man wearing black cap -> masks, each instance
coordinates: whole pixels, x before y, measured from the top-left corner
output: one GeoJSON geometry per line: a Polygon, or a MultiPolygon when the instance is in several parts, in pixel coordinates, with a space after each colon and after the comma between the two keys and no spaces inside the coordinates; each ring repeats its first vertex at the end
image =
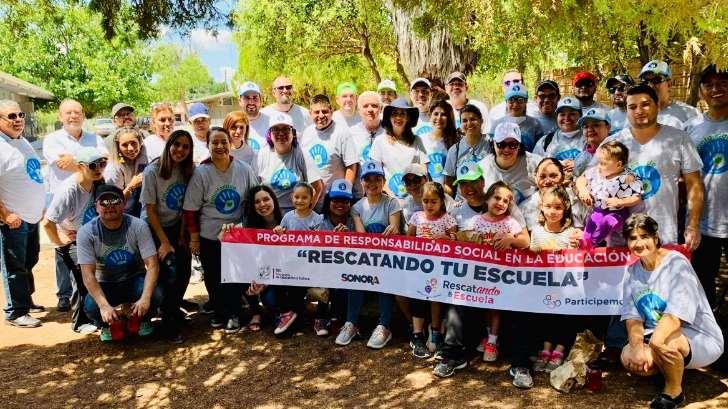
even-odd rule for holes
{"type": "MultiPolygon", "coordinates": [[[[466,104],[474,105],[478,108],[485,119],[487,119],[488,108],[483,102],[476,100],[467,98],[468,86],[465,75],[461,72],[457,71],[450,74],[447,79],[445,86],[445,90],[449,97],[448,101],[454,109],[456,128],[460,128],[460,113],[466,104]]],[[[488,128],[487,121],[483,121],[482,128],[484,134],[488,128]]]]}
{"type": "Polygon", "coordinates": [[[617,133],[627,125],[626,108],[626,89],[634,85],[634,80],[627,74],[619,74],[609,78],[606,82],[606,87],[609,93],[613,108],[608,113],[608,117],[611,125],[610,134],[617,133]]]}
{"type": "Polygon", "coordinates": [[[717,70],[716,65],[710,65],[702,72],[700,80],[700,96],[708,105],[709,111],[686,122],[686,130],[695,145],[703,163],[702,174],[703,183],[705,188],[704,207],[700,222],[700,230],[703,238],[692,258],[693,265],[712,307],[716,305],[715,278],[718,272],[722,253],[728,250],[728,208],[724,205],[728,200],[728,163],[726,159],[728,155],[728,70],[717,70]]]}
{"type": "MultiPolygon", "coordinates": [[[[78,262],[81,268],[84,283],[88,291],[84,301],[84,312],[102,328],[100,337],[102,341],[112,341],[112,327],[122,334],[126,332],[134,332],[141,336],[151,335],[153,329],[148,319],[161,297],[156,287],[159,270],[156,248],[148,225],[141,220],[123,212],[125,202],[123,193],[118,187],[104,184],[96,188],[94,196],[96,210],[99,216],[83,226],[78,232],[77,239],[78,262]],[[119,329],[119,324],[122,320],[122,312],[116,308],[128,303],[132,304],[128,313],[129,320],[126,328],[119,329]],[[142,322],[137,325],[132,325],[135,319],[142,322]]],[[[114,334],[114,339],[124,337],[114,334]]]]}
{"type": "Polygon", "coordinates": [[[536,100],[538,108],[538,112],[530,113],[529,114],[538,120],[545,134],[555,131],[557,128],[556,116],[557,117],[556,111],[557,103],[560,98],[560,90],[558,84],[552,80],[543,80],[537,84],[536,91],[536,100]]]}

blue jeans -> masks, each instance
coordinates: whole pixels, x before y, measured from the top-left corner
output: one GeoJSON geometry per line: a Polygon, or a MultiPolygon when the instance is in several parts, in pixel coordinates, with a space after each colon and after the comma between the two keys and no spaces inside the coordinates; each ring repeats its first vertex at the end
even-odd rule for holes
{"type": "MultiPolygon", "coordinates": [[[[357,325],[361,309],[364,301],[364,297],[366,293],[371,293],[359,290],[349,290],[347,309],[347,321],[357,325]]],[[[379,306],[379,324],[389,328],[391,323],[394,301],[394,295],[383,293],[372,293],[378,296],[379,306]]]]}
{"type": "MultiPolygon", "coordinates": [[[[141,274],[120,282],[99,282],[100,286],[109,304],[114,307],[126,303],[133,303],[139,300],[143,293],[145,279],[145,275],[141,274]]],[[[86,315],[99,327],[108,325],[102,321],[99,307],[91,294],[87,294],[84,300],[84,310],[86,315]]],[[[149,311],[143,320],[156,314],[156,309],[160,304],[162,297],[161,292],[157,286],[152,294],[149,311]]]]}
{"type": "Polygon", "coordinates": [[[18,229],[12,229],[6,225],[0,226],[0,269],[2,273],[4,291],[7,303],[4,309],[6,319],[11,320],[24,315],[28,313],[31,303],[31,296],[35,290],[32,269],[37,264],[40,250],[38,225],[22,222],[18,229]]]}
{"type": "Polygon", "coordinates": [[[621,317],[619,315],[615,316],[611,316],[607,330],[605,342],[605,347],[610,347],[623,348],[628,342],[628,338],[625,321],[621,321],[621,317]]]}
{"type": "Polygon", "coordinates": [[[65,298],[70,299],[73,292],[73,288],[70,269],[66,265],[60,253],[56,250],[55,255],[55,270],[57,290],[56,294],[58,298],[65,298]]]}

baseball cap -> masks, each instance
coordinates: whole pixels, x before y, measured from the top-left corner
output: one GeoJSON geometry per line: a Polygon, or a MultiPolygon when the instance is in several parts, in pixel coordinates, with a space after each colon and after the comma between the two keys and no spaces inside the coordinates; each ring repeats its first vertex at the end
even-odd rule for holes
{"type": "Polygon", "coordinates": [[[104,185],[97,186],[94,193],[94,201],[98,201],[100,199],[105,196],[113,196],[118,198],[124,201],[124,195],[122,190],[115,185],[107,184],[102,184],[104,185]]]}
{"type": "Polygon", "coordinates": [[[446,84],[448,84],[454,80],[456,79],[462,81],[463,83],[467,83],[465,74],[459,71],[456,71],[452,73],[447,77],[446,84]]]}
{"type": "Polygon", "coordinates": [[[578,126],[582,127],[586,120],[602,121],[606,122],[610,126],[611,124],[607,114],[607,111],[601,108],[595,107],[596,108],[591,108],[585,112],[577,122],[578,126]]]}
{"type": "Polygon", "coordinates": [[[425,84],[428,88],[431,88],[431,82],[426,78],[422,77],[418,77],[411,82],[410,89],[411,91],[417,84],[421,83],[425,84]]]}
{"type": "Polygon", "coordinates": [[[362,170],[361,174],[360,179],[364,179],[366,176],[373,175],[385,176],[381,163],[377,161],[371,160],[367,160],[362,166],[362,170]]]}
{"type": "Polygon", "coordinates": [[[498,124],[494,131],[494,135],[493,139],[495,143],[499,143],[509,138],[512,138],[516,140],[520,143],[521,141],[521,131],[519,125],[515,123],[511,122],[503,122],[498,124]]]}
{"type": "Polygon", "coordinates": [[[330,199],[338,198],[353,199],[352,184],[348,181],[344,179],[338,179],[333,181],[328,194],[330,199]]]}
{"type": "Polygon", "coordinates": [[[528,99],[528,93],[524,85],[519,83],[516,83],[509,86],[505,93],[505,100],[507,101],[511,98],[516,97],[520,97],[528,99]]]}
{"type": "Polygon", "coordinates": [[[479,165],[475,162],[466,162],[458,167],[457,172],[457,177],[453,184],[456,185],[463,181],[474,181],[483,178],[483,174],[482,170],[479,165]]]}
{"type": "Polygon", "coordinates": [[[606,87],[609,88],[613,87],[621,83],[627,85],[634,85],[634,81],[629,74],[619,74],[614,76],[607,79],[606,83],[606,87]]]}
{"type": "Polygon", "coordinates": [[[276,112],[270,117],[269,122],[269,129],[277,125],[287,125],[291,127],[294,127],[293,121],[290,115],[282,112],[276,112]]]}
{"type": "Polygon", "coordinates": [[[416,163],[411,163],[405,167],[403,172],[403,176],[410,174],[420,177],[423,177],[427,175],[427,171],[424,165],[416,163]]]}
{"type": "Polygon", "coordinates": [[[706,82],[707,77],[714,74],[725,78],[728,77],[728,70],[718,70],[716,64],[710,64],[704,68],[700,75],[700,83],[702,84],[706,82]]]}
{"type": "Polygon", "coordinates": [[[396,87],[396,85],[394,81],[387,79],[385,79],[380,82],[377,87],[377,91],[381,91],[386,89],[391,90],[395,92],[397,92],[396,87]]]}
{"type": "Polygon", "coordinates": [[[94,147],[83,147],[76,153],[75,158],[77,162],[82,163],[89,164],[98,160],[106,157],[100,150],[94,147]]]}
{"type": "Polygon", "coordinates": [[[664,61],[660,60],[652,60],[643,66],[641,70],[639,75],[640,79],[645,75],[650,73],[664,77],[670,79],[672,75],[672,71],[668,64],[664,61]]]}
{"type": "Polygon", "coordinates": [[[111,113],[112,117],[113,117],[117,116],[118,112],[123,109],[128,109],[132,112],[134,112],[134,108],[131,105],[124,103],[121,102],[116,104],[112,107],[111,113]]]}
{"type": "Polygon", "coordinates": [[[579,82],[587,80],[592,82],[597,83],[597,77],[593,74],[589,72],[583,71],[578,73],[577,73],[573,79],[572,84],[574,86],[576,86],[579,82]]]}
{"type": "Polygon", "coordinates": [[[257,93],[261,96],[261,91],[259,86],[256,83],[248,81],[242,84],[238,89],[238,94],[239,96],[243,96],[249,92],[253,92],[257,93]]]}
{"type": "Polygon", "coordinates": [[[197,102],[190,105],[188,112],[188,120],[193,121],[198,118],[210,118],[208,109],[206,105],[199,102],[197,102]]]}
{"type": "Polygon", "coordinates": [[[536,87],[536,91],[538,91],[545,87],[550,87],[556,91],[560,93],[559,84],[552,80],[543,80],[538,83],[536,87]]]}
{"type": "Polygon", "coordinates": [[[579,100],[574,97],[570,97],[565,97],[560,100],[557,105],[555,112],[558,113],[565,108],[569,108],[581,112],[581,104],[579,100]]]}
{"type": "Polygon", "coordinates": [[[347,90],[355,94],[357,94],[358,93],[357,88],[355,84],[351,82],[343,82],[339,84],[338,85],[336,89],[336,95],[337,97],[342,95],[347,90]]]}

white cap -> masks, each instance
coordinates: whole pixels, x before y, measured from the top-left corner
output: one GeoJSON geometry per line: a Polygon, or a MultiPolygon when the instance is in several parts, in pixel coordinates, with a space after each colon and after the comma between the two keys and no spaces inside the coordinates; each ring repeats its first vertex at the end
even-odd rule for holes
{"type": "Polygon", "coordinates": [[[431,88],[431,82],[426,78],[422,77],[418,77],[411,82],[410,89],[411,90],[419,83],[423,83],[429,88],[431,88]]]}
{"type": "Polygon", "coordinates": [[[269,129],[277,125],[287,125],[291,127],[295,127],[294,126],[292,118],[288,114],[280,112],[276,112],[270,117],[269,122],[269,129]]]}
{"type": "Polygon", "coordinates": [[[261,91],[259,86],[253,82],[247,81],[242,84],[238,89],[238,95],[243,97],[246,93],[251,92],[255,92],[261,95],[261,91]]]}
{"type": "Polygon", "coordinates": [[[377,91],[380,91],[386,89],[391,90],[395,92],[397,92],[396,88],[396,84],[392,80],[386,79],[380,82],[377,87],[377,91]]]}
{"type": "Polygon", "coordinates": [[[499,143],[509,138],[512,138],[516,140],[520,143],[521,141],[521,131],[519,125],[515,123],[511,122],[502,122],[495,128],[494,135],[493,139],[495,143],[499,143]]]}

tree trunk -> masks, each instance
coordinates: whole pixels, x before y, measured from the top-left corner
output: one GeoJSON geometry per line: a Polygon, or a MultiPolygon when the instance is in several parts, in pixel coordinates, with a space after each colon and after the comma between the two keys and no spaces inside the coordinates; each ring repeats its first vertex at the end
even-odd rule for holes
{"type": "Polygon", "coordinates": [[[695,107],[699,101],[700,74],[704,68],[703,57],[699,54],[693,54],[690,63],[688,90],[686,97],[686,103],[695,107]]]}
{"type": "Polygon", "coordinates": [[[414,31],[413,24],[414,20],[422,14],[422,8],[417,6],[407,10],[394,5],[391,1],[386,1],[385,4],[391,14],[398,52],[400,57],[405,76],[410,78],[419,77],[444,80],[452,71],[461,71],[467,74],[473,71],[477,63],[477,54],[465,44],[455,44],[449,32],[443,28],[432,28],[428,33],[427,37],[422,37],[414,31]]]}
{"type": "Polygon", "coordinates": [[[371,51],[368,33],[364,27],[362,39],[362,49],[361,51],[363,56],[366,60],[371,70],[376,83],[381,82],[381,75],[379,71],[375,60],[373,55],[371,51]]]}
{"type": "Polygon", "coordinates": [[[404,86],[403,90],[404,89],[408,89],[409,87],[410,80],[401,61],[401,56],[398,48],[396,47],[395,46],[396,68],[398,73],[403,82],[404,86]]]}

